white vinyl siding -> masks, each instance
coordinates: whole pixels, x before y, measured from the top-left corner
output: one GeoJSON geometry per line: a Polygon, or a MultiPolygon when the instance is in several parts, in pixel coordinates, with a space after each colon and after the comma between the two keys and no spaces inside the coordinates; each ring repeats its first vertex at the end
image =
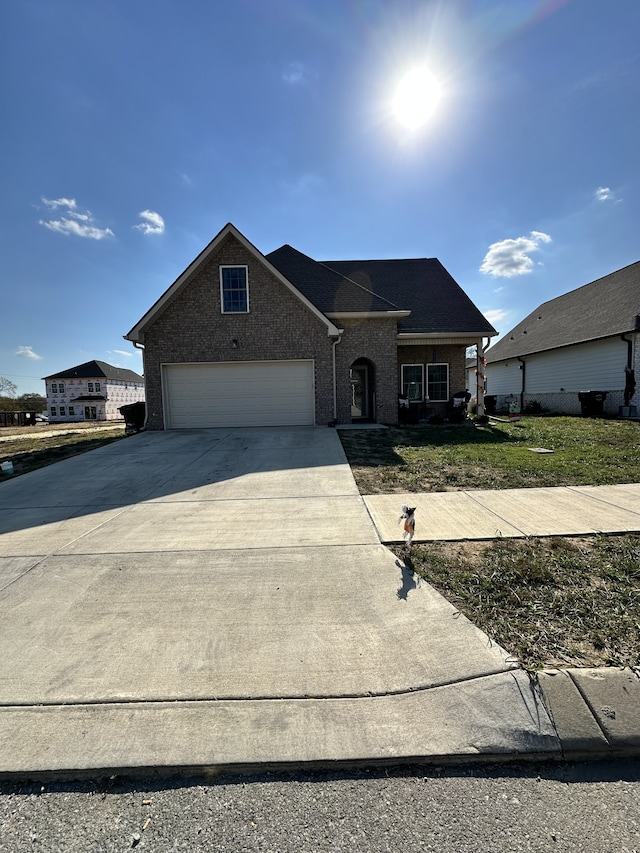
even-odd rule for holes
{"type": "Polygon", "coordinates": [[[506,395],[519,394],[521,391],[522,379],[522,373],[520,369],[520,363],[515,358],[508,361],[500,361],[487,365],[486,371],[487,381],[486,393],[489,395],[506,395]]]}
{"type": "Polygon", "coordinates": [[[174,364],[163,365],[165,411],[165,422],[168,429],[249,426],[311,425],[315,424],[314,387],[314,365],[312,360],[274,361],[174,364]]]}
{"type": "Polygon", "coordinates": [[[619,339],[607,339],[546,352],[525,358],[526,364],[526,394],[537,394],[557,392],[561,390],[575,392],[591,390],[619,390],[624,388],[624,369],[627,357],[627,344],[619,339]]]}

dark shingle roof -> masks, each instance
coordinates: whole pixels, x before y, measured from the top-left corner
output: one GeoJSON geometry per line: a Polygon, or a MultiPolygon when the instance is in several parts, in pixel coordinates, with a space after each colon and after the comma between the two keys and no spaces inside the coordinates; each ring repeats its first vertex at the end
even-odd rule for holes
{"type": "Polygon", "coordinates": [[[111,365],[102,361],[97,360],[93,360],[77,366],[43,378],[44,380],[51,379],[93,378],[102,377],[107,379],[141,383],[145,382],[143,377],[131,370],[117,367],[111,365]]]}
{"type": "Polygon", "coordinates": [[[400,306],[380,296],[365,285],[350,281],[341,274],[303,254],[289,245],[285,245],[266,256],[270,263],[274,266],[323,313],[375,311],[394,311],[401,310],[400,306]]]}
{"type": "Polygon", "coordinates": [[[434,258],[414,259],[330,261],[323,262],[330,268],[371,289],[384,298],[391,300],[401,308],[411,310],[411,315],[398,323],[399,332],[450,333],[474,332],[485,335],[495,335],[495,330],[439,261],[434,258]]]}
{"type": "Polygon", "coordinates": [[[323,313],[344,312],[376,312],[410,310],[412,315],[399,321],[398,330],[402,332],[431,333],[476,333],[486,335],[496,334],[495,330],[437,259],[363,260],[336,260],[317,262],[286,244],[265,257],[323,313]]]}
{"type": "Polygon", "coordinates": [[[488,362],[507,359],[634,331],[640,329],[640,261],[542,304],[530,314],[487,351],[486,356],[488,362]]]}

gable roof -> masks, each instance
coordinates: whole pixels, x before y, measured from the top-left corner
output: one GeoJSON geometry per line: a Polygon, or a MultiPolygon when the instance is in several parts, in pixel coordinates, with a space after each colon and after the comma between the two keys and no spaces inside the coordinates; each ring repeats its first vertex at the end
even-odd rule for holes
{"type": "Polygon", "coordinates": [[[414,259],[323,261],[324,265],[357,283],[372,290],[382,298],[393,302],[402,308],[411,310],[410,315],[399,322],[398,333],[429,333],[433,334],[462,333],[490,336],[498,333],[444,267],[437,258],[419,258],[414,259]]]}
{"type": "Polygon", "coordinates": [[[549,350],[640,330],[640,261],[617,271],[540,305],[486,352],[487,363],[549,350]]]}
{"type": "Polygon", "coordinates": [[[363,312],[405,312],[398,305],[374,292],[370,288],[349,278],[325,264],[318,262],[287,244],[266,255],[267,259],[304,293],[324,314],[363,312]]]}
{"type": "Polygon", "coordinates": [[[143,377],[132,370],[116,367],[105,362],[97,360],[93,360],[49,376],[43,377],[43,380],[83,378],[91,379],[96,378],[104,378],[108,379],[140,383],[144,383],[143,377]]]}
{"type": "Polygon", "coordinates": [[[154,319],[185,285],[195,271],[222,243],[229,236],[233,237],[262,264],[287,288],[326,326],[328,335],[338,335],[341,331],[290,281],[229,221],[162,295],[128,333],[123,337],[133,342],[144,342],[144,328],[154,319]]]}

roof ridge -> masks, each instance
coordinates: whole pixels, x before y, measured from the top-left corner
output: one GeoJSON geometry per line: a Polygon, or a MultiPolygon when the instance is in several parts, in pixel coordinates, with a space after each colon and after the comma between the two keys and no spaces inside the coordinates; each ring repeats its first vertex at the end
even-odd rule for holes
{"type": "MultiPolygon", "coordinates": [[[[367,293],[374,296],[397,310],[403,310],[402,308],[389,300],[387,298],[376,292],[367,288],[356,281],[334,269],[328,265],[328,262],[317,261],[315,262],[338,275],[346,281],[348,281],[367,293]]],[[[351,263],[351,261],[347,261],[347,263],[351,263]]]]}

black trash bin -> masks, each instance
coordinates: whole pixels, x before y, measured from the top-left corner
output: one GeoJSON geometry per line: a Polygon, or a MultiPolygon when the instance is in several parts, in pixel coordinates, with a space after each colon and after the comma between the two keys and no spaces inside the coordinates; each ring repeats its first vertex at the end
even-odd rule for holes
{"type": "Polygon", "coordinates": [[[125,432],[139,432],[144,425],[146,414],[146,405],[143,400],[120,407],[118,410],[122,415],[125,420],[125,432]]]}
{"type": "Polygon", "coordinates": [[[582,417],[600,418],[604,417],[604,403],[607,396],[607,392],[601,391],[589,391],[585,392],[579,392],[578,395],[581,406],[582,417]]]}
{"type": "Polygon", "coordinates": [[[486,414],[495,415],[496,411],[497,401],[497,395],[484,395],[484,406],[486,414]]]}

